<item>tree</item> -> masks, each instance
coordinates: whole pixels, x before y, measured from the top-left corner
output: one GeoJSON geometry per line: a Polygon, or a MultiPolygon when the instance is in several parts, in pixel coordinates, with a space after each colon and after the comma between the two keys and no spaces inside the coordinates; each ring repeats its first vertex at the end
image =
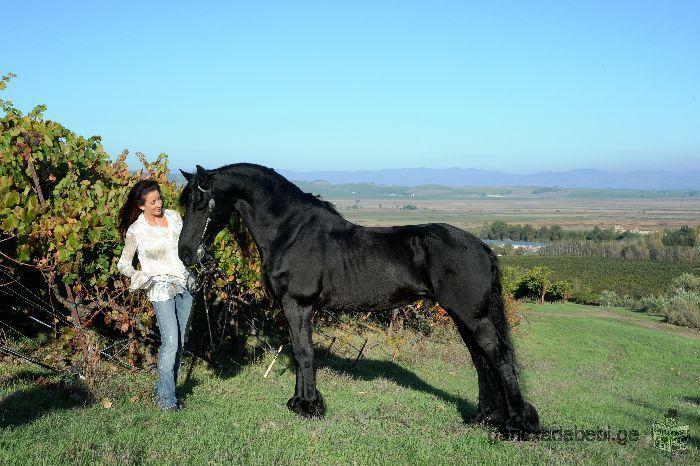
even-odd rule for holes
{"type": "Polygon", "coordinates": [[[536,298],[540,304],[544,304],[545,296],[551,285],[550,276],[552,275],[553,271],[547,267],[542,266],[538,266],[527,271],[520,281],[516,295],[516,297],[523,296],[527,296],[536,298]]]}
{"type": "Polygon", "coordinates": [[[560,301],[565,304],[571,296],[572,291],[573,287],[572,283],[567,281],[561,280],[557,280],[552,283],[549,289],[546,294],[547,301],[560,301]]]}
{"type": "Polygon", "coordinates": [[[694,247],[696,243],[696,232],[687,225],[685,225],[680,228],[675,230],[667,230],[663,238],[663,243],[667,246],[687,246],[694,247]]]}

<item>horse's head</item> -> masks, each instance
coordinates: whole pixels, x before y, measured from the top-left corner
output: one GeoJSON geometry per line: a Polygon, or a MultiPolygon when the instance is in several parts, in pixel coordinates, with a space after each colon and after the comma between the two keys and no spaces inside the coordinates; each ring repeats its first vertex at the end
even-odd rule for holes
{"type": "Polygon", "coordinates": [[[227,224],[231,213],[232,207],[226,205],[222,192],[217,192],[214,185],[214,174],[197,165],[195,175],[180,170],[188,182],[181,194],[179,202],[186,208],[183,224],[179,239],[178,250],[179,256],[185,266],[190,266],[198,262],[204,257],[206,248],[210,245],[215,237],[227,224]]]}

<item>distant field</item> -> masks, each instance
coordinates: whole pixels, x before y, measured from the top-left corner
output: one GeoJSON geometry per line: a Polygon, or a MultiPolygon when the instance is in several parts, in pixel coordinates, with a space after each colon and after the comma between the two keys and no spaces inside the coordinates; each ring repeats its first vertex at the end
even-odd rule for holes
{"type": "Polygon", "coordinates": [[[319,361],[318,382],[329,408],[324,420],[304,420],[287,411],[285,404],[294,387],[294,369],[287,349],[283,352],[267,379],[262,376],[273,357],[268,354],[258,364],[234,367],[218,375],[200,366],[178,389],[187,406],[181,413],[162,413],[153,408],[151,397],[155,374],[114,374],[109,378],[107,399],[83,405],[37,379],[42,370],[0,362],[0,464],[427,464],[699,464],[700,402],[698,387],[700,368],[700,333],[658,322],[656,318],[617,308],[551,304],[542,306],[533,305],[514,335],[524,393],[539,411],[544,429],[609,429],[612,434],[639,432],[637,440],[621,435],[617,440],[567,441],[546,440],[518,442],[492,440],[490,430],[463,422],[474,413],[477,400],[477,379],[466,349],[452,329],[428,339],[408,332],[399,351],[385,333],[368,333],[367,352],[354,368],[337,343],[328,357],[319,361]],[[669,408],[677,410],[679,424],[690,425],[690,450],[674,457],[652,446],[651,421],[661,421],[669,408]]]}
{"type": "Polygon", "coordinates": [[[603,290],[613,290],[619,293],[638,298],[644,296],[664,294],[668,290],[668,286],[673,279],[683,273],[692,273],[700,276],[700,264],[677,263],[590,257],[569,257],[529,255],[523,256],[499,257],[500,264],[519,267],[523,269],[529,269],[535,266],[545,266],[551,268],[554,272],[554,278],[568,280],[578,285],[588,286],[597,293],[603,290]]]}
{"type": "Polygon", "coordinates": [[[320,182],[295,182],[303,191],[319,195],[336,204],[337,210],[349,220],[362,225],[375,226],[444,222],[469,230],[475,230],[485,223],[500,220],[510,223],[530,224],[536,226],[559,224],[566,229],[590,229],[595,226],[612,227],[617,224],[629,229],[656,230],[700,223],[700,192],[684,190],[667,190],[661,191],[621,189],[567,189],[540,187],[450,187],[438,185],[426,185],[414,187],[377,185],[368,183],[334,184],[320,182]],[[416,210],[402,210],[406,205],[415,206],[416,210]]]}
{"type": "Polygon", "coordinates": [[[595,226],[610,227],[619,224],[628,229],[656,230],[664,228],[676,228],[687,224],[693,226],[700,223],[700,199],[693,198],[665,199],[580,199],[558,198],[541,199],[505,198],[420,200],[407,198],[393,199],[327,199],[336,204],[337,210],[350,221],[367,226],[381,226],[438,222],[444,222],[469,230],[475,230],[485,223],[500,220],[510,223],[529,224],[536,226],[558,224],[567,229],[590,229],[595,226]],[[418,210],[401,210],[406,205],[416,206],[418,210]]]}
{"type": "Polygon", "coordinates": [[[415,186],[393,186],[368,183],[331,184],[324,181],[309,182],[299,181],[294,181],[303,191],[321,195],[329,199],[364,199],[413,198],[421,200],[456,199],[464,199],[494,197],[500,197],[540,199],[560,198],[633,199],[669,199],[700,198],[700,193],[696,190],[659,190],[588,188],[566,188],[527,186],[488,186],[454,187],[435,184],[415,186]]]}

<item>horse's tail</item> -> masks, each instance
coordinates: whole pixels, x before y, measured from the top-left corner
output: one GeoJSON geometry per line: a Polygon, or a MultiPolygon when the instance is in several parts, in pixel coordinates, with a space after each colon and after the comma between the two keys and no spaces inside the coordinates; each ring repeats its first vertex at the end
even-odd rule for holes
{"type": "Polygon", "coordinates": [[[487,247],[490,260],[491,260],[491,287],[487,294],[488,317],[493,323],[499,333],[504,340],[510,343],[510,330],[506,315],[505,304],[502,292],[502,281],[501,272],[498,259],[491,249],[487,247]]]}

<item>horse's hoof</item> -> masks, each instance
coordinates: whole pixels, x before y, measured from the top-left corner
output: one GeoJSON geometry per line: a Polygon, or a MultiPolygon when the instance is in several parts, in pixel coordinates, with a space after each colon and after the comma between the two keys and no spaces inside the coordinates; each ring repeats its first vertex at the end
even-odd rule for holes
{"type": "Polygon", "coordinates": [[[511,417],[499,430],[509,438],[516,440],[518,440],[526,438],[526,434],[539,432],[540,428],[539,416],[535,408],[527,402],[522,413],[511,417]]]}
{"type": "Polygon", "coordinates": [[[320,418],[324,416],[326,411],[325,403],[319,391],[317,391],[317,397],[312,400],[305,399],[297,396],[290,398],[287,403],[288,409],[298,415],[310,418],[320,418]]]}
{"type": "Polygon", "coordinates": [[[489,426],[494,427],[505,425],[507,419],[503,412],[499,410],[493,411],[485,411],[479,410],[473,415],[469,421],[474,424],[481,424],[489,426]]]}

